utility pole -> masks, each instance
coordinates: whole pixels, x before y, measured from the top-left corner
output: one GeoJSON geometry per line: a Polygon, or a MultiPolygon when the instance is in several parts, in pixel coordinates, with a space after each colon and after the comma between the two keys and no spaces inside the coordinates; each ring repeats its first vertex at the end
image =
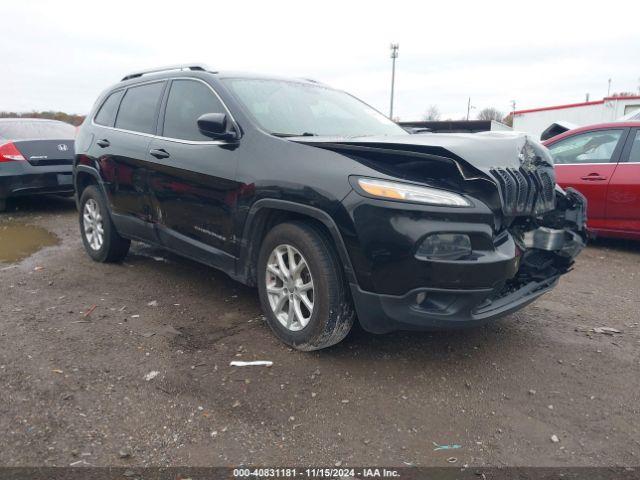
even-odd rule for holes
{"type": "Polygon", "coordinates": [[[590,97],[589,93],[586,93],[585,98],[585,102],[589,102],[590,98],[590,97]]]}
{"type": "Polygon", "coordinates": [[[608,86],[607,97],[611,96],[610,95],[611,85],[612,80],[610,77],[608,80],[608,86]]]}
{"type": "Polygon", "coordinates": [[[470,110],[475,108],[475,106],[472,106],[471,103],[471,99],[469,96],[468,100],[467,113],[466,120],[469,121],[470,115],[470,110]]]}
{"type": "Polygon", "coordinates": [[[516,111],[516,102],[515,100],[511,100],[512,112],[512,113],[516,111]]]}
{"type": "Polygon", "coordinates": [[[399,44],[395,43],[391,43],[390,48],[391,52],[392,66],[391,89],[390,100],[390,111],[389,117],[392,121],[393,119],[394,96],[395,78],[395,71],[396,59],[398,56],[399,44]]]}

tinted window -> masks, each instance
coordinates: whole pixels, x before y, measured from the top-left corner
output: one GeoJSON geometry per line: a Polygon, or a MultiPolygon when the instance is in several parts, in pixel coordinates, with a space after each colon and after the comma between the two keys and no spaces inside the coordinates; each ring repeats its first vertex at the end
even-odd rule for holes
{"type": "Polygon", "coordinates": [[[590,132],[577,135],[564,139],[554,144],[549,147],[555,164],[607,163],[611,161],[615,149],[622,134],[623,130],[601,130],[590,132]]]}
{"type": "Polygon", "coordinates": [[[212,139],[200,133],[197,126],[197,118],[206,113],[226,113],[221,103],[209,87],[200,82],[187,80],[175,80],[172,84],[167,103],[164,124],[163,136],[171,138],[190,140],[210,140],[212,139]]]}
{"type": "Polygon", "coordinates": [[[119,103],[124,91],[120,90],[111,94],[102,105],[99,111],[94,120],[98,124],[108,126],[113,126],[119,103]]]}
{"type": "Polygon", "coordinates": [[[628,161],[633,162],[640,163],[640,130],[636,130],[628,161]]]}
{"type": "Polygon", "coordinates": [[[34,139],[73,139],[75,136],[75,127],[69,124],[62,122],[50,120],[25,120],[0,120],[0,138],[13,140],[34,139]]]}
{"type": "Polygon", "coordinates": [[[130,88],[125,93],[119,108],[115,126],[118,128],[145,133],[154,133],[154,128],[157,108],[163,86],[163,82],[159,82],[130,88]]]}

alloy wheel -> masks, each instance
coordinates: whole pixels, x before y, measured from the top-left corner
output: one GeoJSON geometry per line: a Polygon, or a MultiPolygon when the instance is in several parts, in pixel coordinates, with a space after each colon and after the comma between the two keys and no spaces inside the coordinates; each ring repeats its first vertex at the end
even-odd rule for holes
{"type": "Polygon", "coordinates": [[[270,306],[275,316],[284,327],[291,331],[300,331],[310,322],[314,306],[314,285],[309,265],[299,250],[290,245],[282,244],[273,249],[269,257],[267,263],[265,279],[266,283],[266,290],[270,306]]]}
{"type": "Polygon", "coordinates": [[[97,251],[102,247],[104,239],[104,234],[103,221],[98,204],[92,197],[86,201],[83,210],[83,220],[84,234],[88,244],[92,249],[97,251]]]}

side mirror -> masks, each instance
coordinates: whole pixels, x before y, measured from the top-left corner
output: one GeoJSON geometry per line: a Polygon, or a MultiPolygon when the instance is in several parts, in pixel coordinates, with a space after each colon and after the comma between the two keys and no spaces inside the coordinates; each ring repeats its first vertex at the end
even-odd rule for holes
{"type": "Polygon", "coordinates": [[[228,124],[227,115],[223,113],[206,113],[199,117],[197,120],[198,129],[202,134],[215,139],[227,140],[231,140],[237,137],[236,133],[228,128],[228,124]]]}

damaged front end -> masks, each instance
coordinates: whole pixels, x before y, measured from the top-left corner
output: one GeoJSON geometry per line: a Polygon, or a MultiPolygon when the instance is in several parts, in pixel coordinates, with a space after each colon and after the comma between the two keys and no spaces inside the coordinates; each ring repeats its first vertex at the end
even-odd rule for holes
{"type": "Polygon", "coordinates": [[[538,142],[522,134],[501,135],[493,134],[434,134],[387,138],[364,138],[344,140],[313,138],[295,140],[307,145],[332,151],[356,161],[367,169],[357,172],[362,177],[409,182],[464,195],[470,205],[454,208],[377,200],[356,189],[343,202],[352,220],[357,241],[348,242],[354,261],[358,282],[350,288],[364,329],[380,333],[398,329],[452,328],[475,324],[502,316],[523,307],[554,287],[560,276],[568,272],[586,242],[586,200],[577,190],[556,187],[553,162],[549,152],[538,142]]]}
{"type": "Polygon", "coordinates": [[[491,301],[527,287],[537,285],[541,288],[555,283],[559,276],[569,271],[576,257],[584,247],[587,239],[586,226],[586,198],[579,192],[571,188],[564,190],[556,185],[552,160],[548,152],[539,144],[525,137],[518,156],[519,167],[494,167],[489,170],[495,180],[500,194],[503,224],[507,231],[511,234],[516,245],[519,260],[518,269],[514,277],[508,280],[491,301]]]}
{"type": "Polygon", "coordinates": [[[485,309],[501,299],[525,289],[531,294],[548,289],[556,283],[558,278],[570,270],[576,257],[586,245],[587,238],[586,225],[586,199],[582,194],[570,187],[565,191],[556,186],[554,194],[555,198],[554,209],[535,217],[519,217],[514,219],[508,229],[516,245],[518,260],[518,268],[513,278],[506,280],[501,288],[496,289],[496,293],[489,298],[480,306],[479,310],[485,309]]]}

